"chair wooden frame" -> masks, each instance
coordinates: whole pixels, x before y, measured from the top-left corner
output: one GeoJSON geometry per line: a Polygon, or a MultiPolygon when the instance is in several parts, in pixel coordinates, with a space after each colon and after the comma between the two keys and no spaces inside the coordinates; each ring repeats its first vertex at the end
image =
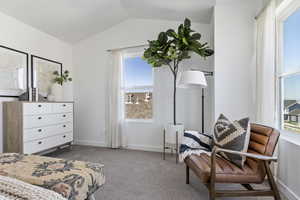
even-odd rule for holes
{"type": "MultiPolygon", "coordinates": [[[[210,200],[214,200],[218,197],[234,197],[257,196],[273,196],[275,200],[281,200],[280,194],[270,168],[270,163],[273,162],[277,162],[277,158],[273,157],[254,154],[250,153],[246,153],[235,151],[219,148],[215,148],[212,153],[211,158],[211,166],[210,179],[209,183],[205,184],[207,187],[209,191],[210,200]],[[241,184],[241,185],[248,190],[216,190],[215,186],[216,182],[216,157],[218,152],[223,152],[231,154],[240,155],[259,160],[261,160],[266,171],[267,176],[270,187],[270,189],[268,190],[256,190],[250,185],[251,183],[245,184],[241,184]]],[[[186,184],[189,184],[189,168],[190,167],[186,166],[186,184]]]]}

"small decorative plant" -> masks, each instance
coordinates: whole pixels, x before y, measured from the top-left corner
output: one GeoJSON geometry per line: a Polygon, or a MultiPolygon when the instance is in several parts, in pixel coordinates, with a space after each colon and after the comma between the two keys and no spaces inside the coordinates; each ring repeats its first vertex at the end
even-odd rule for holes
{"type": "Polygon", "coordinates": [[[59,84],[59,85],[63,85],[63,83],[65,83],[69,81],[70,81],[71,83],[72,79],[73,78],[69,77],[70,75],[68,70],[66,70],[60,75],[61,74],[57,71],[54,71],[53,74],[55,77],[53,80],[53,82],[59,84]]]}
{"type": "Polygon", "coordinates": [[[201,34],[196,32],[191,29],[191,22],[189,19],[185,19],[184,23],[179,25],[177,32],[171,28],[165,32],[161,32],[156,40],[148,41],[150,47],[145,50],[143,58],[150,64],[155,68],[157,67],[168,66],[173,74],[174,78],[173,106],[174,112],[173,111],[174,116],[173,121],[174,125],[176,125],[176,84],[179,66],[180,62],[186,59],[191,59],[190,53],[193,52],[204,58],[214,55],[214,50],[210,49],[207,43],[200,43],[201,34]]]}

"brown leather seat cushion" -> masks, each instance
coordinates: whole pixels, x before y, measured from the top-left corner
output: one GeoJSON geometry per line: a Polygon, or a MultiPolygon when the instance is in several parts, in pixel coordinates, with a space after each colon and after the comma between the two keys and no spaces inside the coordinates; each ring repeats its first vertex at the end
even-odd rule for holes
{"type": "MultiPolygon", "coordinates": [[[[238,167],[229,161],[220,157],[216,157],[216,182],[221,183],[262,183],[264,179],[265,173],[257,173],[257,167],[251,168],[246,162],[242,170],[238,167]]],[[[200,156],[194,155],[188,156],[185,160],[185,162],[195,173],[204,183],[208,183],[210,179],[210,167],[211,163],[210,158],[207,154],[201,154],[200,156]]]]}

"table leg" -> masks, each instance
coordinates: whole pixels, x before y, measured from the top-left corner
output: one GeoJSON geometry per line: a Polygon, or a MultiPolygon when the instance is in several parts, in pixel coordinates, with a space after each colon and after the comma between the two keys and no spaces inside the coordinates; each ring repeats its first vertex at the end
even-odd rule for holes
{"type": "Polygon", "coordinates": [[[164,128],[163,133],[163,160],[165,160],[165,148],[166,150],[165,143],[165,139],[166,131],[164,128]]]}
{"type": "Polygon", "coordinates": [[[178,152],[179,154],[178,147],[178,131],[176,131],[176,165],[178,162],[178,154],[179,156],[178,152]]]}

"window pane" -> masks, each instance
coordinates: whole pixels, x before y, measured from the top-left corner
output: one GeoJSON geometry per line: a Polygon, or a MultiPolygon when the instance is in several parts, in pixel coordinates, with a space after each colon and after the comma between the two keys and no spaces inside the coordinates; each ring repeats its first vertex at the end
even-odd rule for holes
{"type": "Polygon", "coordinates": [[[300,10],[298,10],[292,15],[284,22],[284,36],[283,40],[284,48],[283,52],[284,56],[283,60],[284,64],[283,68],[283,72],[292,72],[298,70],[300,70],[300,10]]]}
{"type": "Polygon", "coordinates": [[[135,92],[126,92],[125,95],[125,118],[128,119],[152,119],[153,115],[152,108],[152,91],[137,91],[135,92]]]}
{"type": "Polygon", "coordinates": [[[145,61],[140,57],[125,57],[123,61],[124,73],[124,87],[133,87],[138,86],[153,85],[152,71],[152,67],[145,61]]]}
{"type": "Polygon", "coordinates": [[[299,132],[300,134],[300,75],[292,75],[294,76],[287,77],[283,79],[283,86],[282,86],[284,98],[283,97],[284,103],[284,110],[283,114],[284,122],[284,129],[292,131],[299,132]]]}

